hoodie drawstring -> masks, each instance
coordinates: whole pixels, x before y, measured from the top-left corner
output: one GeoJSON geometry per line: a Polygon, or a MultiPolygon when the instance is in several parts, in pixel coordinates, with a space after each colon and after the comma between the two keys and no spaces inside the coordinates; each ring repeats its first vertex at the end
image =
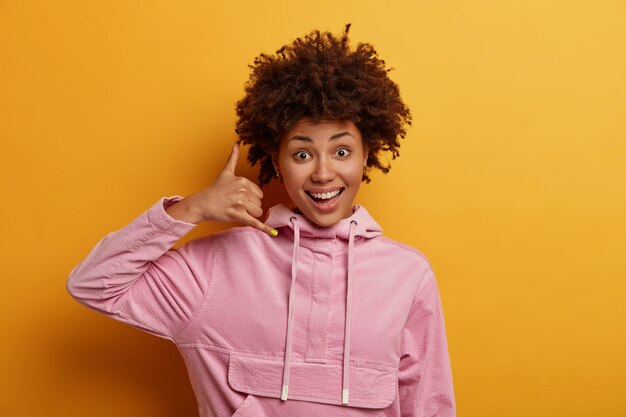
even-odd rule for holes
{"type": "Polygon", "coordinates": [[[352,300],[352,286],[353,264],[353,257],[355,233],[357,222],[353,220],[350,223],[348,250],[347,284],[346,297],[345,329],[344,344],[343,376],[342,387],[342,404],[347,406],[349,395],[349,372],[350,350],[351,326],[352,300]]]}
{"type": "MultiPolygon", "coordinates": [[[[348,249],[348,261],[347,274],[345,328],[344,344],[343,371],[341,405],[347,405],[349,397],[349,375],[350,353],[351,324],[352,304],[352,289],[353,261],[354,244],[357,222],[353,219],[350,223],[348,249]]],[[[281,396],[281,400],[286,401],[288,397],[289,380],[290,374],[293,332],[293,326],[295,311],[295,293],[298,263],[298,256],[300,241],[300,229],[296,218],[292,216],[291,221],[294,227],[294,245],[292,263],[292,277],[288,305],[287,339],[285,349],[283,375],[283,382],[281,396]]]]}
{"type": "Polygon", "coordinates": [[[299,225],[296,218],[292,216],[291,221],[294,227],[294,245],[292,263],[292,277],[288,303],[287,341],[286,342],[284,359],[283,382],[281,396],[281,400],[286,401],[288,396],[288,391],[290,372],[293,329],[293,325],[295,309],[295,293],[298,264],[298,257],[300,234],[299,225]]]}

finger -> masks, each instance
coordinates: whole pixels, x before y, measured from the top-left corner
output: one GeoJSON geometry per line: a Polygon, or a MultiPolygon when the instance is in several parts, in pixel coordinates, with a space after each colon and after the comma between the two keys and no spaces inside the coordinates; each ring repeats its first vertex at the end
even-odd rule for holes
{"type": "Polygon", "coordinates": [[[263,193],[259,186],[254,183],[255,182],[250,181],[249,188],[259,199],[262,199],[263,197],[263,193]]]}
{"type": "Polygon", "coordinates": [[[239,181],[240,181],[239,185],[245,189],[247,193],[248,191],[253,194],[260,199],[263,197],[263,193],[260,188],[260,187],[250,180],[244,177],[238,177],[239,181]]]}
{"type": "Polygon", "coordinates": [[[222,172],[224,174],[235,175],[235,171],[237,163],[239,156],[239,145],[236,141],[233,145],[230,155],[222,172]]]}
{"type": "Polygon", "coordinates": [[[268,226],[257,219],[249,215],[247,215],[242,218],[242,223],[255,228],[273,237],[277,236],[278,232],[274,229],[268,226]]]}
{"type": "Polygon", "coordinates": [[[247,213],[254,217],[258,217],[262,216],[263,212],[260,202],[261,201],[255,198],[257,197],[251,196],[249,200],[247,202],[245,206],[245,209],[247,213]],[[251,200],[255,199],[259,202],[258,203],[254,201],[251,200]]]}

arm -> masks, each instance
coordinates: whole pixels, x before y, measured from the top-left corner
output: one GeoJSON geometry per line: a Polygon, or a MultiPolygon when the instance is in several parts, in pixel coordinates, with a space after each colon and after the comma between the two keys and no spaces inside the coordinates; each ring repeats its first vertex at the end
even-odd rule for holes
{"type": "Polygon", "coordinates": [[[163,198],[126,226],[105,236],[71,272],[67,284],[67,290],[77,301],[108,316],[164,338],[172,339],[193,314],[194,306],[200,302],[209,278],[200,273],[194,257],[190,255],[192,241],[178,249],[170,248],[196,225],[172,218],[164,210],[182,198],[178,196],[170,198],[163,198]]]}
{"type": "Polygon", "coordinates": [[[178,196],[160,201],[125,227],[107,235],[94,247],[89,255],[71,271],[67,286],[69,293],[79,302],[116,319],[172,341],[194,314],[194,309],[202,300],[210,278],[211,257],[210,252],[211,239],[195,240],[177,249],[170,250],[173,245],[197,224],[204,221],[237,221],[257,228],[273,236],[277,232],[255,218],[262,215],[261,201],[262,193],[257,185],[246,179],[235,175],[235,169],[239,155],[238,145],[234,144],[231,154],[222,172],[208,187],[183,199],[178,196]]]}
{"type": "Polygon", "coordinates": [[[401,357],[399,371],[399,391],[402,417],[452,417],[456,416],[455,403],[445,329],[441,304],[436,281],[432,271],[428,269],[417,292],[403,333],[401,347],[401,357]]]}

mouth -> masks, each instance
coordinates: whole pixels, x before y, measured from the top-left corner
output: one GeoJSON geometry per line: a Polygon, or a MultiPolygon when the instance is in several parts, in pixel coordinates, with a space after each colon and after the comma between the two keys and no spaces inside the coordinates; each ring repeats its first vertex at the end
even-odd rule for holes
{"type": "Polygon", "coordinates": [[[305,191],[307,195],[313,203],[315,207],[321,211],[325,211],[325,212],[333,210],[341,198],[343,192],[345,188],[344,187],[330,191],[321,193],[305,191]]]}

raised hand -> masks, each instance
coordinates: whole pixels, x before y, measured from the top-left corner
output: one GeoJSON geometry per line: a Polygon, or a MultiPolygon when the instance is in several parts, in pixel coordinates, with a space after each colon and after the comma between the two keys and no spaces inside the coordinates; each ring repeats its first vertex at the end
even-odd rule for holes
{"type": "Polygon", "coordinates": [[[263,214],[261,203],[263,194],[260,188],[250,180],[235,175],[235,170],[239,156],[239,145],[235,142],[231,153],[223,169],[213,183],[203,190],[187,197],[181,201],[171,206],[166,210],[172,217],[197,224],[203,221],[218,221],[237,222],[254,227],[275,237],[277,232],[257,219],[263,214]]]}

